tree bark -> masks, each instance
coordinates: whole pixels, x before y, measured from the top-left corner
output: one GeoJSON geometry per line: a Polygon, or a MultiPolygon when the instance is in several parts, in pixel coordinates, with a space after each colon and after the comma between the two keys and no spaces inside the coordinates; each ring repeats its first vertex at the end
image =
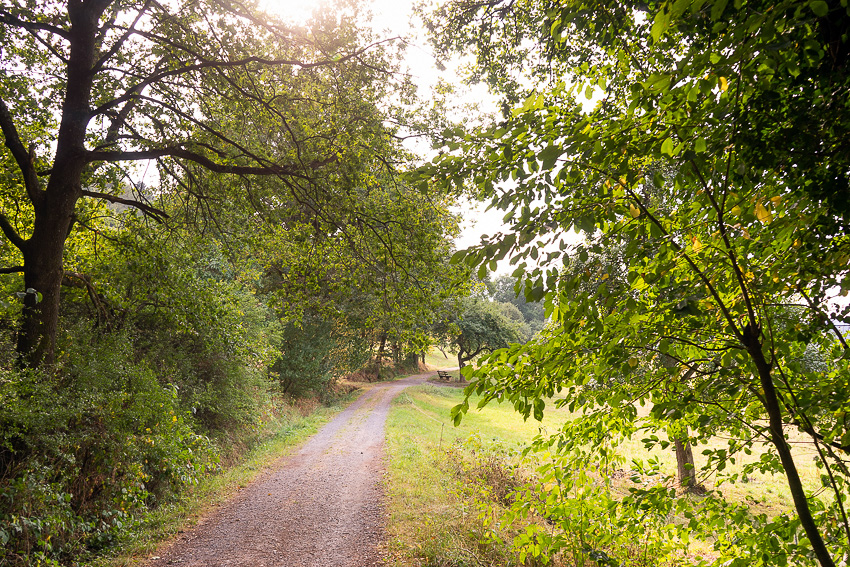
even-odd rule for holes
{"type": "Polygon", "coordinates": [[[90,2],[69,2],[68,9],[71,23],[67,81],[57,139],[56,152],[49,180],[44,190],[34,186],[29,193],[35,214],[32,236],[21,247],[24,259],[24,280],[26,288],[35,290],[40,296],[29,292],[25,297],[22,320],[17,343],[19,358],[23,364],[34,367],[52,364],[55,360],[55,347],[59,313],[61,283],[64,275],[63,262],[64,245],[72,225],[76,203],[82,194],[82,177],[88,164],[85,145],[85,137],[90,117],[91,94],[96,47],[96,38],[100,16],[109,4],[109,0],[97,0],[90,2]]]}
{"type": "Polygon", "coordinates": [[[822,567],[834,567],[835,564],[827,549],[812,515],[793,457],[784,435],[781,408],[772,378],[772,366],[765,358],[759,336],[760,330],[752,327],[748,324],[743,331],[743,342],[757,369],[764,396],[763,402],[768,415],[771,440],[777,452],[784,469],[794,504],[802,526],[811,544],[818,561],[822,567]]]}
{"type": "Polygon", "coordinates": [[[376,377],[380,378],[381,374],[381,370],[382,362],[385,350],[387,338],[387,332],[381,332],[379,346],[376,356],[376,377]]]}
{"type": "Polygon", "coordinates": [[[25,288],[35,290],[37,294],[29,293],[24,297],[24,305],[20,329],[18,334],[17,351],[23,364],[32,367],[54,364],[55,358],[55,348],[59,314],[61,283],[64,275],[63,254],[65,239],[70,227],[75,200],[50,207],[43,215],[36,214],[36,220],[32,237],[26,241],[23,251],[25,272],[24,277],[25,288]]]}
{"type": "Polygon", "coordinates": [[[687,492],[696,493],[704,492],[704,488],[697,484],[696,471],[692,448],[686,437],[682,438],[675,437],[674,444],[677,462],[678,481],[681,488],[687,492]]]}

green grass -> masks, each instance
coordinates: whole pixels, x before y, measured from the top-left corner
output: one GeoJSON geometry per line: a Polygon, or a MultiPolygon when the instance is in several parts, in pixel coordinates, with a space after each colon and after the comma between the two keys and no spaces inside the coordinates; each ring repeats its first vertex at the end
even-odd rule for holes
{"type": "MultiPolygon", "coordinates": [[[[524,422],[509,404],[492,403],[480,411],[471,409],[458,428],[452,426],[449,417],[450,409],[463,400],[463,389],[427,385],[408,389],[396,399],[387,421],[387,446],[389,461],[390,564],[396,566],[512,565],[516,562],[507,545],[481,544],[488,526],[475,503],[482,500],[481,486],[472,477],[483,474],[481,470],[471,471],[469,462],[446,462],[451,459],[478,459],[476,467],[487,466],[483,454],[505,455],[529,442],[542,429],[552,434],[571,415],[565,410],[557,410],[549,403],[542,423],[530,419],[524,422]],[[471,438],[464,449],[451,449],[471,438]]],[[[784,475],[749,474],[748,481],[722,485],[719,489],[727,500],[748,505],[753,514],[764,513],[770,516],[791,510],[791,501],[784,475]]],[[[620,453],[629,461],[633,458],[641,460],[654,456],[660,460],[662,470],[673,476],[676,471],[675,453],[671,450],[647,452],[638,435],[620,445],[620,453]]],[[[792,435],[791,439],[801,477],[811,490],[818,486],[818,471],[812,459],[815,450],[799,436],[792,435]]],[[[740,471],[744,463],[759,460],[759,452],[755,449],[752,456],[741,455],[727,467],[726,473],[740,471]]],[[[693,541],[692,551],[711,556],[710,543],[693,541]]],[[[626,493],[631,481],[624,475],[614,488],[626,493]]],[[[704,463],[703,447],[694,447],[698,467],[704,463]]],[[[706,487],[715,489],[715,477],[701,479],[706,487]]],[[[724,447],[725,441],[718,438],[713,446],[724,447]]],[[[471,399],[470,406],[474,409],[478,399],[471,399]]],[[[510,464],[511,458],[506,456],[503,464],[510,464]]],[[[526,470],[526,479],[532,473],[526,470]]]]}
{"type": "Polygon", "coordinates": [[[431,368],[450,368],[457,367],[457,357],[453,353],[446,351],[446,356],[436,348],[431,348],[429,352],[426,353],[425,358],[425,363],[431,368]]]}
{"type": "Polygon", "coordinates": [[[128,530],[124,533],[117,547],[110,549],[107,555],[91,558],[86,564],[92,567],[121,566],[137,565],[160,545],[196,523],[215,506],[229,499],[240,489],[245,487],[260,473],[317,431],[353,400],[361,392],[354,392],[331,407],[319,406],[306,415],[301,415],[295,408],[285,413],[265,430],[270,434],[247,452],[239,462],[218,474],[207,477],[191,490],[184,493],[175,500],[148,513],[136,527],[128,530]]]}
{"type": "MultiPolygon", "coordinates": [[[[449,409],[463,400],[462,389],[425,385],[408,389],[395,400],[387,422],[387,449],[389,456],[389,524],[391,565],[418,566],[505,565],[515,564],[512,554],[503,546],[481,544],[486,527],[467,490],[479,490],[471,484],[459,487],[458,476],[462,463],[446,461],[461,458],[452,446],[476,435],[474,443],[501,450],[519,448],[539,433],[541,424],[533,420],[525,421],[507,404],[492,404],[480,411],[472,409],[456,429],[449,420],[449,409]]],[[[563,415],[553,412],[541,425],[555,429],[563,415]]],[[[491,463],[492,468],[498,468],[498,463],[491,463]]]]}

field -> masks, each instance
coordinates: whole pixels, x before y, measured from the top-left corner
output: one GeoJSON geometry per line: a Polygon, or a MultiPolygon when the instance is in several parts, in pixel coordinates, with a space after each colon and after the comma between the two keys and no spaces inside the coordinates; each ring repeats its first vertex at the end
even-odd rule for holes
{"type": "MultiPolygon", "coordinates": [[[[395,402],[387,423],[387,447],[389,455],[390,535],[390,555],[395,566],[505,565],[522,564],[511,550],[509,538],[503,543],[483,543],[492,519],[482,502],[495,503],[495,510],[502,510],[500,503],[521,478],[533,478],[533,467],[527,461],[519,467],[518,451],[540,432],[554,432],[570,415],[564,410],[548,409],[543,421],[523,420],[510,405],[493,403],[480,411],[471,410],[459,427],[452,427],[449,418],[450,409],[463,400],[463,389],[427,385],[408,389],[395,402]]],[[[766,513],[769,517],[790,509],[791,500],[783,477],[753,473],[743,481],[716,486],[717,477],[700,478],[707,488],[720,491],[728,500],[747,504],[753,513],[766,513]]],[[[620,447],[627,460],[657,457],[662,470],[675,475],[676,461],[672,450],[649,453],[637,436],[620,447]]],[[[815,488],[819,474],[811,457],[813,450],[799,439],[792,438],[801,475],[808,486],[815,488]]],[[[694,542],[691,549],[700,554],[711,554],[709,542],[694,542]]],[[[614,488],[625,493],[631,482],[626,474],[614,488]]],[[[743,461],[738,460],[723,473],[740,472],[743,461]]],[[[698,468],[703,458],[698,446],[694,451],[698,468]]],[[[760,456],[755,452],[747,460],[757,460],[760,456]]],[[[724,439],[716,439],[717,447],[725,444],[724,439]]],[[[474,409],[476,399],[469,403],[474,409]]]]}

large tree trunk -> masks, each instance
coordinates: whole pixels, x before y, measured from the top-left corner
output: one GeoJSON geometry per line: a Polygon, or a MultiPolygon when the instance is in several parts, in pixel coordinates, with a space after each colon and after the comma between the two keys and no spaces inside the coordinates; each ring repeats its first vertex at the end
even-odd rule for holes
{"type": "Polygon", "coordinates": [[[111,0],[94,0],[86,3],[73,2],[68,5],[71,26],[69,30],[70,51],[67,65],[68,73],[61,119],[56,142],[56,153],[47,187],[43,190],[36,186],[28,186],[27,190],[35,212],[33,234],[22,245],[25,287],[36,291],[26,295],[17,345],[17,350],[22,363],[34,367],[53,364],[55,357],[55,348],[60,302],[60,288],[63,275],[63,256],[64,246],[73,222],[75,204],[82,194],[82,178],[87,165],[85,139],[91,111],[92,69],[97,51],[96,40],[99,18],[111,0]]]}
{"type": "Polygon", "coordinates": [[[31,238],[27,240],[22,251],[24,258],[24,288],[36,291],[25,295],[21,326],[18,334],[17,349],[22,364],[32,367],[52,364],[55,360],[55,349],[60,303],[60,287],[64,273],[63,256],[65,241],[71,226],[75,199],[71,198],[59,203],[49,203],[48,198],[44,201],[46,212],[36,216],[35,226],[31,238]]]}

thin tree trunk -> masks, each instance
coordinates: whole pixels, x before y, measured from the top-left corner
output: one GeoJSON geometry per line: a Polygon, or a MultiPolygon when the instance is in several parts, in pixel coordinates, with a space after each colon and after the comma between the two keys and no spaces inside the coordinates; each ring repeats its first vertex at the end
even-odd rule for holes
{"type": "Polygon", "coordinates": [[[381,332],[380,339],[378,351],[376,355],[376,377],[380,379],[381,373],[382,362],[385,350],[387,338],[387,332],[381,332]]]}
{"type": "Polygon", "coordinates": [[[678,476],[678,481],[681,488],[687,492],[697,493],[704,492],[704,488],[697,484],[696,471],[692,448],[686,437],[682,438],[675,437],[674,444],[677,462],[678,476]]]}
{"type": "Polygon", "coordinates": [[[822,567],[835,567],[835,564],[827,549],[813,517],[792,455],[784,435],[781,409],[771,373],[772,367],[764,357],[758,329],[753,329],[748,323],[743,332],[744,344],[757,369],[764,394],[763,402],[768,415],[771,438],[784,469],[796,511],[818,561],[822,567]]]}

